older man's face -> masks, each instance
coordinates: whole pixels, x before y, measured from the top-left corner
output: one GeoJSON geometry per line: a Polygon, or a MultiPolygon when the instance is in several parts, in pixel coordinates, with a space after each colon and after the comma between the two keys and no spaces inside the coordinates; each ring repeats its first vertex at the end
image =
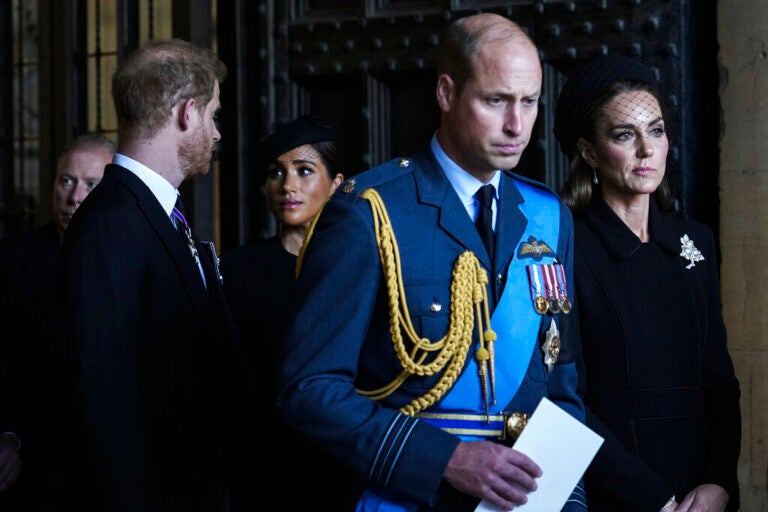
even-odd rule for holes
{"type": "Polygon", "coordinates": [[[74,213],[87,195],[102,179],[105,166],[112,162],[112,155],[107,149],[99,147],[88,147],[75,150],[64,157],[58,169],[52,197],[52,216],[61,234],[65,231],[74,213]]]}

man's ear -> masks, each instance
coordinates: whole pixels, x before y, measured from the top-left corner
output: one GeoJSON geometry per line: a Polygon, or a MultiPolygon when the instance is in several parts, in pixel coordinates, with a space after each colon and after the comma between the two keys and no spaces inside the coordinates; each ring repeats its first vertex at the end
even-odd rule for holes
{"type": "Polygon", "coordinates": [[[442,112],[449,112],[456,95],[455,84],[452,78],[447,74],[441,74],[438,78],[436,89],[437,104],[442,112]]]}
{"type": "Polygon", "coordinates": [[[188,130],[193,117],[197,115],[196,108],[196,103],[194,98],[189,98],[180,103],[179,103],[176,117],[180,128],[184,131],[188,130]]]}

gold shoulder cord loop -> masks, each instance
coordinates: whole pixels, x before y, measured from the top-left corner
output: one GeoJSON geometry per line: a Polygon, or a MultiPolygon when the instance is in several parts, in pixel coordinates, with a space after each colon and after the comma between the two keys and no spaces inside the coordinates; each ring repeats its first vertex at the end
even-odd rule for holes
{"type": "MultiPolygon", "coordinates": [[[[402,278],[399,251],[387,211],[379,194],[373,189],[367,189],[360,195],[371,204],[377,243],[389,299],[390,330],[396,354],[404,370],[388,384],[375,390],[357,390],[361,395],[380,400],[390,395],[411,375],[428,376],[443,372],[442,376],[433,388],[400,409],[403,413],[413,416],[437,402],[454,384],[462,369],[472,342],[473,325],[476,317],[479,332],[483,333],[476,353],[481,381],[486,414],[490,414],[488,390],[490,382],[491,402],[495,405],[494,343],[497,336],[490,326],[487,292],[488,276],[471,250],[459,255],[453,270],[451,288],[451,312],[448,331],[440,340],[433,342],[419,337],[413,326],[408,309],[402,278]],[[409,352],[403,339],[404,332],[413,346],[409,352]],[[423,363],[430,354],[434,354],[430,362],[423,363]]],[[[300,273],[304,254],[322,210],[322,208],[311,222],[297,259],[296,276],[300,273]]]]}
{"type": "Polygon", "coordinates": [[[407,306],[401,270],[399,251],[387,211],[379,194],[373,189],[367,189],[360,195],[371,204],[376,238],[389,299],[390,330],[395,351],[403,369],[395,379],[383,387],[373,390],[357,390],[361,395],[380,400],[391,394],[411,375],[429,376],[444,372],[433,388],[400,409],[403,413],[413,416],[437,402],[453,385],[460,374],[472,342],[473,324],[476,316],[479,331],[482,335],[476,355],[481,379],[486,412],[489,413],[488,387],[490,378],[491,393],[495,404],[494,342],[497,336],[490,328],[487,292],[488,277],[476,257],[470,250],[459,256],[454,266],[451,285],[451,310],[448,331],[441,339],[434,342],[418,336],[413,326],[407,306]],[[403,339],[404,332],[413,346],[408,349],[403,339]],[[430,362],[425,362],[431,354],[430,362]]]}

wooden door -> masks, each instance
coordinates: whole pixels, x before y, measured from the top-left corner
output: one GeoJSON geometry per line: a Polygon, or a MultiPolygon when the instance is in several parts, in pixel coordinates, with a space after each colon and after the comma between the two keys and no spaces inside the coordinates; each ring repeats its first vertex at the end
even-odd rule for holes
{"type": "MultiPolygon", "coordinates": [[[[609,52],[640,56],[655,66],[666,80],[675,117],[669,123],[671,144],[668,173],[681,207],[716,228],[717,216],[710,206],[717,196],[717,102],[715,16],[713,3],[659,0],[504,1],[428,0],[298,0],[290,2],[261,2],[258,8],[247,2],[237,2],[240,11],[227,13],[233,24],[221,23],[242,53],[235,65],[236,81],[234,95],[243,100],[238,107],[255,118],[240,122],[238,140],[240,165],[231,176],[227,193],[239,210],[228,217],[236,230],[229,233],[228,243],[238,243],[269,234],[274,229],[264,209],[260,189],[264,179],[263,170],[254,168],[256,144],[277,123],[308,112],[329,116],[339,124],[346,175],[350,176],[393,157],[409,155],[428,142],[439,121],[434,92],[436,51],[444,28],[455,18],[480,11],[499,13],[521,23],[538,45],[544,68],[543,96],[534,136],[516,170],[559,189],[567,173],[567,164],[552,134],[554,104],[565,74],[586,59],[609,52]]],[[[221,164],[233,163],[232,153],[223,152],[221,164]]]]}

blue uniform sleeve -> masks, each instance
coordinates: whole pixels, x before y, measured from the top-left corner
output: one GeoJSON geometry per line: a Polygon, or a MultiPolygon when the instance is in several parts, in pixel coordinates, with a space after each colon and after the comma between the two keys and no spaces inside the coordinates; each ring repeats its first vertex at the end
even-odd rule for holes
{"type": "Polygon", "coordinates": [[[367,486],[426,506],[435,500],[445,467],[459,441],[457,437],[358,393],[357,387],[368,388],[376,383],[391,381],[401,370],[393,350],[388,323],[386,290],[382,288],[382,273],[370,207],[366,201],[340,194],[327,203],[316,224],[311,238],[306,247],[299,275],[295,311],[282,350],[278,382],[278,410],[284,420],[302,434],[348,465],[367,482],[367,486]],[[368,371],[360,373],[361,360],[376,350],[387,348],[375,364],[362,364],[368,371]]]}

